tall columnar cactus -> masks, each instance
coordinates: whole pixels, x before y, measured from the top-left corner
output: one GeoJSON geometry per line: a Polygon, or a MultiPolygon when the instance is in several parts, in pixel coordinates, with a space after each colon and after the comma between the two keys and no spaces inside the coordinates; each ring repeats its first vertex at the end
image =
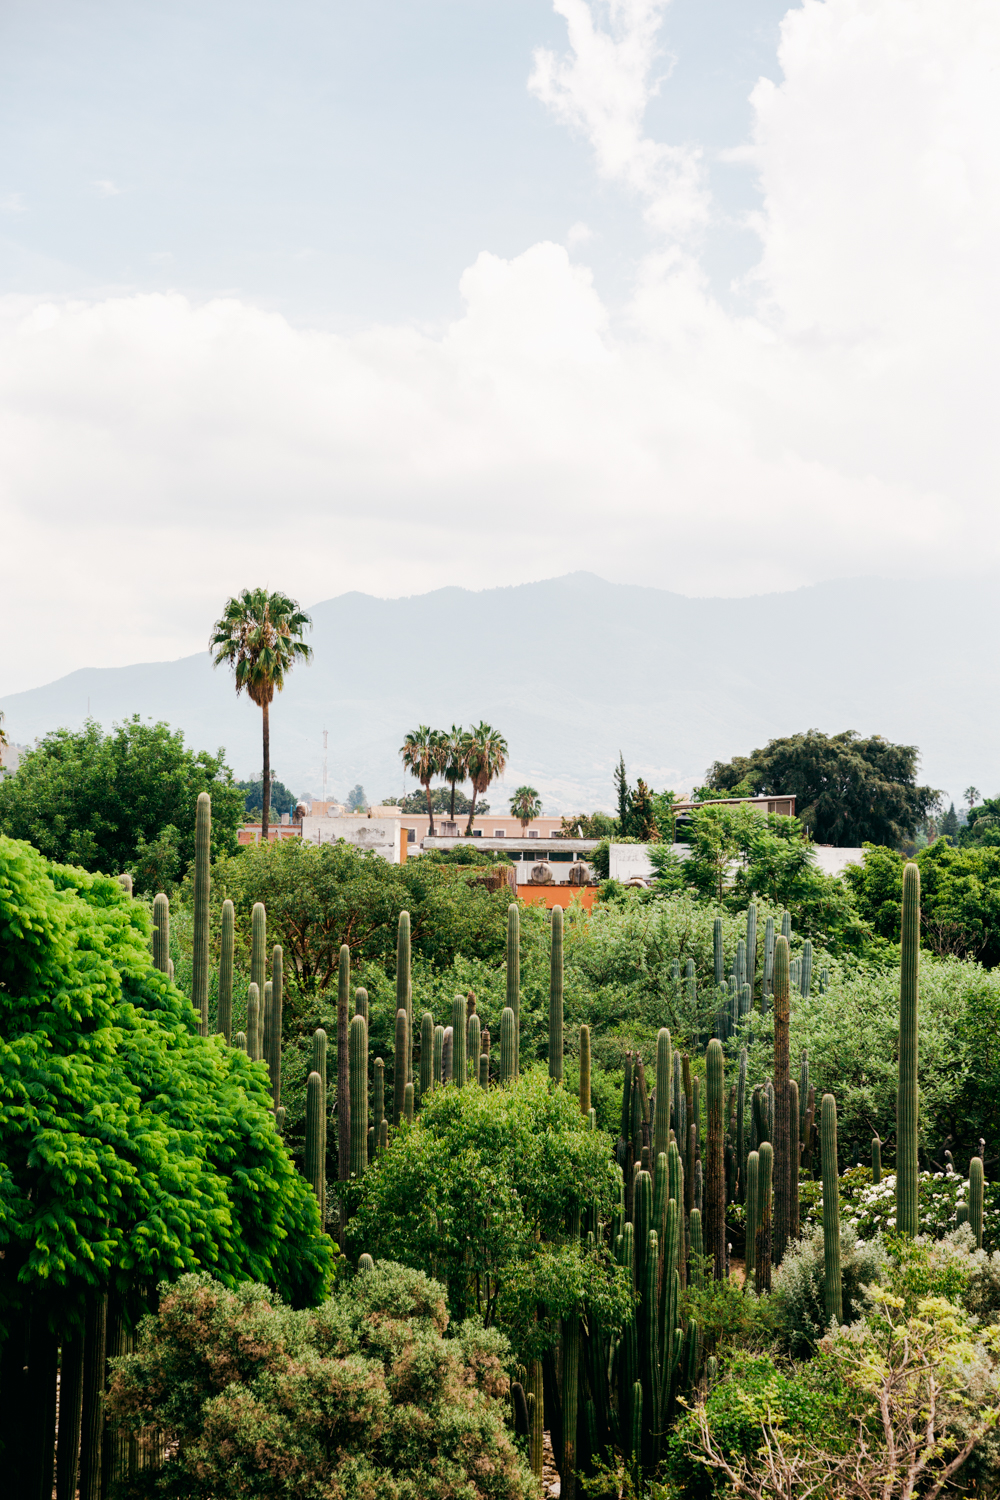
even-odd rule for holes
{"type": "Polygon", "coordinates": [[[366,987],[357,987],[355,991],[355,1005],[354,1014],[363,1016],[367,1024],[369,1022],[369,996],[366,987]]]}
{"type": "Polygon", "coordinates": [[[442,1083],[446,1084],[452,1081],[453,1077],[454,1047],[454,1035],[452,1026],[448,1026],[444,1030],[442,1046],[442,1083]]]}
{"type": "Polygon", "coordinates": [[[755,1149],[749,1153],[747,1160],[747,1174],[745,1228],[746,1237],[745,1246],[745,1271],[748,1278],[755,1272],[756,1242],[760,1219],[759,1170],[759,1154],[755,1149]]]}
{"type": "Polygon", "coordinates": [[[562,1359],[562,1424],[563,1438],[560,1473],[561,1479],[561,1492],[570,1500],[575,1500],[576,1490],[578,1404],[580,1375],[580,1317],[574,1312],[562,1320],[561,1331],[562,1359]]]}
{"type": "Polygon", "coordinates": [[[717,916],[714,920],[713,927],[713,942],[714,976],[716,986],[721,986],[725,982],[723,940],[723,923],[722,918],[717,916]]]}
{"type": "Polygon", "coordinates": [[[508,907],[507,941],[506,954],[506,1006],[512,1011],[514,1018],[514,1075],[519,1071],[520,970],[520,937],[519,908],[517,902],[511,902],[508,907]]]}
{"type": "Polygon", "coordinates": [[[774,946],[776,936],[774,918],[769,916],[765,923],[763,967],[762,980],[762,1009],[766,1011],[768,1007],[767,1003],[771,994],[773,981],[773,968],[774,946]]]}
{"type": "Polygon", "coordinates": [[[248,1040],[245,1032],[239,1031],[233,1036],[232,1043],[233,1047],[246,1053],[248,1052],[248,1040]]]}
{"type": "Polygon", "coordinates": [[[827,1092],[822,1098],[821,1121],[821,1142],[823,1197],[824,1261],[826,1317],[828,1321],[835,1319],[838,1324],[843,1322],[842,1288],[840,1250],[839,1181],[837,1151],[837,1116],[834,1096],[827,1092]]]}
{"type": "Polygon", "coordinates": [[[477,1082],[479,1074],[479,1060],[481,1053],[481,1021],[477,1013],[467,1019],[467,1060],[471,1081],[477,1082]]]}
{"type": "Polygon", "coordinates": [[[829,970],[825,967],[820,968],[819,983],[819,990],[820,994],[826,994],[829,988],[829,970]]]}
{"type": "Polygon", "coordinates": [[[670,1031],[664,1027],[659,1030],[657,1038],[656,1074],[652,1151],[654,1162],[660,1153],[666,1153],[669,1143],[672,1073],[672,1048],[670,1031]]]}
{"type": "Polygon", "coordinates": [[[424,1011],[421,1020],[420,1092],[421,1100],[425,1099],[434,1086],[433,1062],[434,1058],[434,1020],[431,1011],[424,1011]]]}
{"type": "Polygon", "coordinates": [[[221,937],[218,985],[217,1032],[223,1036],[227,1044],[231,1043],[235,940],[235,916],[233,902],[227,899],[223,902],[221,916],[221,937]]]}
{"type": "Polygon", "coordinates": [[[350,948],[344,943],[339,952],[337,1014],[337,1107],[338,1129],[338,1179],[345,1182],[348,1178],[350,1168],[351,1132],[349,1059],[349,1042],[351,983],[350,948]]]}
{"type": "Polygon", "coordinates": [[[201,792],[197,800],[195,831],[195,851],[193,897],[192,985],[191,1002],[199,1022],[200,1035],[208,1036],[209,960],[210,936],[210,855],[211,833],[211,800],[208,792],[201,792]]]}
{"type": "Polygon", "coordinates": [[[747,1072],[747,1048],[740,1049],[736,1105],[736,1131],[737,1197],[739,1202],[744,1202],[746,1194],[746,1094],[747,1072]]]}
{"type": "Polygon", "coordinates": [[[690,1277],[692,1285],[699,1287],[703,1286],[704,1276],[704,1269],[700,1262],[706,1257],[701,1214],[697,1208],[691,1211],[689,1227],[691,1272],[690,1277]]]}
{"type": "Polygon", "coordinates": [[[783,910],[781,920],[780,935],[784,937],[790,946],[792,937],[791,916],[790,911],[783,910]]]}
{"type": "Polygon", "coordinates": [[[737,991],[746,982],[747,970],[746,942],[742,938],[737,941],[735,972],[736,985],[737,991]]]}
{"type": "Polygon", "coordinates": [[[502,1011],[500,1033],[500,1081],[502,1085],[512,1082],[515,1076],[516,1058],[516,1020],[514,1011],[509,1005],[502,1011]]]}
{"type": "Polygon", "coordinates": [[[267,1058],[272,1087],[273,1109],[280,1107],[281,1081],[283,1014],[283,950],[281,945],[274,945],[272,956],[271,985],[271,1019],[270,1050],[267,1058]]]}
{"type": "Polygon", "coordinates": [[[758,1151],[759,1168],[758,1197],[759,1201],[758,1226],[755,1248],[755,1288],[758,1294],[771,1290],[771,1275],[772,1265],[771,1252],[773,1149],[770,1141],[764,1141],[758,1151]]]}
{"type": "MultiPolygon", "coordinates": [[[[322,1080],[323,1090],[323,1111],[321,1123],[321,1155],[325,1182],[327,1154],[327,1113],[326,1104],[328,1096],[327,1085],[327,1052],[328,1040],[326,1031],[322,1028],[318,1028],[314,1031],[312,1045],[312,1071],[317,1072],[322,1080]]],[[[325,1187],[324,1189],[323,1209],[325,1214],[325,1187]]]]}
{"type": "Polygon", "coordinates": [[[896,1226],[900,1233],[914,1237],[918,1232],[918,973],[920,914],[920,878],[917,864],[910,862],[904,866],[901,935],[900,1007],[897,1117],[896,1226]]]}
{"type": "Polygon", "coordinates": [[[260,1056],[267,1066],[270,1075],[270,1064],[269,1060],[272,1046],[272,997],[273,987],[271,979],[267,979],[265,983],[260,1015],[260,1056]]]}
{"type": "Polygon", "coordinates": [[[154,968],[168,975],[169,951],[169,899],[164,893],[157,893],[153,903],[153,923],[152,946],[154,968]]]}
{"type": "Polygon", "coordinates": [[[686,959],[684,975],[685,991],[689,1019],[693,1022],[697,1012],[697,981],[693,959],[686,959]]]}
{"type": "Polygon", "coordinates": [[[325,1092],[322,1078],[314,1070],[307,1077],[305,1160],[305,1175],[316,1197],[320,1210],[321,1227],[325,1227],[325,1162],[322,1147],[325,1116],[325,1092]]]}
{"type": "Polygon", "coordinates": [[[249,1057],[253,1060],[257,1060],[261,1055],[260,1051],[259,1036],[261,1024],[260,1003],[258,988],[255,982],[251,982],[248,987],[247,1004],[247,1049],[249,1057]]]}
{"type": "Polygon", "coordinates": [[[718,1039],[711,1039],[706,1053],[707,1115],[704,1194],[705,1218],[705,1253],[713,1262],[715,1279],[724,1279],[726,1272],[725,1210],[726,1192],[724,1158],[724,1055],[722,1046],[718,1039]]]}
{"type": "Polygon", "coordinates": [[[452,1006],[453,1062],[454,1081],[457,1087],[464,1087],[468,1080],[467,1057],[466,1051],[467,1041],[467,1031],[466,998],[464,994],[454,996],[452,1006]]]}
{"type": "Polygon", "coordinates": [[[982,1158],[977,1156],[970,1159],[968,1190],[968,1221],[976,1242],[977,1249],[982,1249],[983,1245],[984,1187],[984,1164],[982,1158]]]}
{"type": "Polygon", "coordinates": [[[581,1113],[585,1116],[589,1114],[591,1106],[591,1046],[590,1031],[588,1025],[581,1025],[579,1043],[579,1101],[581,1113]]]}
{"type": "Polygon", "coordinates": [[[560,1083],[563,1078],[563,938],[564,920],[562,907],[556,905],[551,911],[551,928],[549,1028],[549,1076],[560,1083]]]}
{"type": "Polygon", "coordinates": [[[258,994],[262,993],[266,975],[266,910],[263,903],[258,902],[253,905],[251,916],[251,967],[250,980],[258,986],[258,994]]]}
{"type": "Polygon", "coordinates": [[[396,1017],[394,1055],[394,1082],[393,1125],[398,1126],[403,1113],[404,1095],[407,1080],[406,1075],[407,1037],[408,1022],[406,1006],[397,1008],[396,1017]]]}
{"type": "Polygon", "coordinates": [[[881,1142],[880,1137],[876,1135],[872,1139],[871,1148],[872,1170],[872,1182],[874,1186],[881,1182],[881,1142]]]}
{"type": "Polygon", "coordinates": [[[801,959],[800,992],[803,997],[810,995],[813,965],[813,947],[811,942],[808,938],[804,941],[801,959]]]}
{"type": "Polygon", "coordinates": [[[747,907],[746,930],[747,980],[751,988],[751,994],[755,983],[756,967],[757,925],[757,909],[756,904],[751,902],[747,907]]]}
{"type": "Polygon", "coordinates": [[[351,1127],[350,1160],[350,1175],[356,1179],[362,1177],[368,1165],[368,1030],[364,1016],[356,1015],[351,1020],[349,1039],[351,1127]]]}
{"type": "Polygon", "coordinates": [[[396,965],[396,1010],[402,1009],[406,1011],[408,1024],[407,1039],[407,1054],[403,1061],[404,1069],[404,1084],[412,1078],[411,1058],[412,1054],[412,992],[411,969],[411,928],[409,912],[404,910],[399,913],[397,930],[396,965]]]}
{"type": "Polygon", "coordinates": [[[489,1086],[489,1055],[485,1052],[481,1052],[479,1057],[478,1074],[478,1078],[479,1086],[487,1090],[489,1086]]]}
{"type": "MultiPolygon", "coordinates": [[[[772,1138],[774,1151],[774,1209],[772,1239],[773,1264],[779,1265],[784,1255],[790,1232],[790,1176],[792,1139],[789,1092],[790,1066],[790,998],[789,953],[787,941],[782,935],[776,942],[774,964],[774,1125],[772,1138]]],[[[797,1151],[797,1121],[795,1146],[797,1151]]]]}
{"type": "Polygon", "coordinates": [[[373,1071],[374,1084],[373,1117],[373,1127],[377,1143],[382,1122],[385,1117],[384,1061],[378,1057],[374,1060],[373,1071]]]}
{"type": "Polygon", "coordinates": [[[800,1060],[800,1073],[798,1086],[799,1108],[799,1118],[798,1127],[799,1139],[803,1146],[806,1144],[806,1118],[810,1087],[810,1076],[807,1050],[803,1048],[800,1060]]]}
{"type": "Polygon", "coordinates": [[[798,1083],[792,1078],[788,1084],[789,1100],[790,1132],[789,1182],[789,1239],[798,1239],[800,1235],[799,1175],[800,1163],[800,1152],[798,1126],[799,1110],[798,1083]]]}
{"type": "Polygon", "coordinates": [[[443,1053],[444,1029],[443,1025],[436,1025],[434,1029],[433,1044],[433,1087],[441,1086],[443,1080],[443,1053]]]}
{"type": "Polygon", "coordinates": [[[414,1116],[414,1085],[411,1081],[406,1084],[404,1092],[403,1119],[408,1123],[412,1124],[414,1116]]]}

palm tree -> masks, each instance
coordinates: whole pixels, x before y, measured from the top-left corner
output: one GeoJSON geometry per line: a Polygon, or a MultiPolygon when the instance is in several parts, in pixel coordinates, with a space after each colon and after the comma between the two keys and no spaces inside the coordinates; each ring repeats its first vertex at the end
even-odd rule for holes
{"type": "Polygon", "coordinates": [[[230,664],[234,670],[237,695],[245,689],[252,701],[261,708],[263,725],[262,842],[268,841],[271,782],[269,739],[269,707],[275,692],[283,689],[285,676],[298,660],[310,661],[313,649],[302,640],[304,629],[313,625],[310,616],[302,611],[298,603],[283,594],[255,588],[228,600],[221,617],[214,626],[209,648],[213,655],[213,665],[230,664]]]}
{"type": "Polygon", "coordinates": [[[493,780],[502,775],[506,767],[508,748],[506,740],[491,725],[481,722],[469,732],[468,774],[473,786],[473,796],[465,836],[472,836],[477,797],[485,791],[493,780]]]}
{"type": "Polygon", "coordinates": [[[451,785],[450,817],[453,822],[455,816],[455,803],[457,786],[468,778],[468,760],[471,741],[468,732],[459,726],[452,725],[450,732],[446,735],[447,745],[447,758],[442,771],[444,778],[451,785]]]}
{"type": "Polygon", "coordinates": [[[417,729],[406,734],[400,753],[404,766],[425,789],[429,816],[429,837],[435,836],[431,782],[434,776],[441,773],[447,761],[449,747],[447,735],[421,724],[417,729]]]}
{"type": "Polygon", "coordinates": [[[537,790],[529,786],[522,786],[516,789],[509,801],[512,815],[519,819],[523,837],[529,823],[541,813],[542,804],[537,790]]]}

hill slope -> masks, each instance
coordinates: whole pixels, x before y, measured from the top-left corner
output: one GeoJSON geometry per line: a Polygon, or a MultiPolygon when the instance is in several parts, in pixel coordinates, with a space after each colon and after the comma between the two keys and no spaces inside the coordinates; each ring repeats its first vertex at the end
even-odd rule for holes
{"type": "MultiPolygon", "coordinates": [[[[576,573],[558,579],[477,593],[454,587],[396,601],[349,593],[313,606],[315,663],[295,671],[272,712],[272,766],[296,792],[321,790],[322,729],[329,730],[329,788],[340,796],[359,780],[374,799],[399,793],[403,785],[397,751],[405,731],[421,722],[443,727],[485,719],[505,732],[512,752],[506,790],[528,780],[542,791],[547,806],[570,810],[610,805],[612,769],[621,748],[630,770],[657,785],[689,790],[712,760],[746,752],[773,736],[813,726],[832,733],[849,727],[921,746],[923,778],[956,794],[972,780],[989,794],[1000,787],[1000,668],[992,642],[993,610],[988,583],[913,583],[872,580],[835,581],[787,593],[736,599],[696,599],[576,573]]],[[[237,775],[250,776],[260,765],[259,710],[233,694],[230,677],[201,653],[173,662],[81,671],[0,702],[11,740],[25,744],[60,724],[78,728],[89,711],[105,725],[136,712],[178,725],[198,748],[224,745],[237,775]]]]}

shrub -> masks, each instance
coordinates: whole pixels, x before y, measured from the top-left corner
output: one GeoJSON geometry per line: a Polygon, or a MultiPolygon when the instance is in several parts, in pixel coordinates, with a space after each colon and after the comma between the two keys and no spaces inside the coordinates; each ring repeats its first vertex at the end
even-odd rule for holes
{"type": "MultiPolygon", "coordinates": [[[[775,1275],[771,1300],[776,1317],[779,1338],[793,1356],[803,1356],[812,1352],[828,1329],[825,1304],[824,1243],[823,1229],[818,1227],[788,1249],[775,1275]]],[[[841,1265],[844,1323],[851,1323],[861,1317],[870,1301],[868,1291],[886,1279],[886,1252],[880,1238],[862,1242],[852,1226],[844,1226],[841,1236],[841,1265]]]]}
{"type": "Polygon", "coordinates": [[[163,1438],[164,1460],[133,1479],[131,1493],[199,1500],[305,1500],[323,1495],[345,1500],[453,1500],[534,1500],[534,1481],[503,1420],[508,1348],[500,1336],[469,1324],[447,1339],[444,1288],[419,1272],[385,1263],[358,1275],[349,1288],[311,1312],[293,1312],[258,1285],[247,1283],[230,1292],[206,1275],[189,1275],[162,1293],[159,1313],[142,1321],[137,1352],[115,1362],[110,1398],[110,1411],[136,1428],[153,1426],[163,1438]]]}

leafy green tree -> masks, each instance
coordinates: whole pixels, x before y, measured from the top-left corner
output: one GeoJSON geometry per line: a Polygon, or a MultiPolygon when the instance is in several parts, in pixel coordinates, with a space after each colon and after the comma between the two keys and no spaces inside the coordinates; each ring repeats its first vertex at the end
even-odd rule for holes
{"type": "Polygon", "coordinates": [[[517,788],[509,800],[512,815],[519,820],[523,835],[529,823],[541,813],[542,805],[540,797],[536,789],[526,785],[517,788]]]}
{"type": "Polygon", "coordinates": [[[453,1328],[448,1339],[443,1287],[421,1273],[383,1261],[313,1312],[294,1313],[259,1286],[245,1283],[232,1292],[205,1276],[188,1276],[163,1296],[158,1314],[142,1324],[139,1349],[115,1367],[111,1410],[137,1428],[154,1426],[164,1438],[159,1469],[145,1475],[157,1492],[197,1500],[245,1500],[246,1496],[378,1497],[382,1500],[534,1500],[537,1485],[505,1422],[509,1349],[504,1338],[473,1323],[453,1328]]]}
{"type": "MultiPolygon", "coordinates": [[[[286,785],[271,775],[269,808],[278,814],[293,813],[297,804],[298,800],[286,785]]],[[[259,777],[253,780],[241,781],[236,783],[245,794],[245,807],[247,815],[261,814],[263,806],[263,778],[259,777]]]]}
{"type": "Polygon", "coordinates": [[[263,752],[262,841],[268,840],[271,783],[269,731],[269,709],[275,693],[282,691],[286,675],[298,661],[309,661],[313,649],[302,639],[305,628],[311,627],[311,619],[294,600],[278,592],[271,593],[264,589],[244,590],[227,601],[222,615],[213,628],[209,646],[215,667],[225,662],[233,668],[237,695],[245,690],[252,701],[261,708],[263,752]]]}
{"type": "Polygon", "coordinates": [[[368,803],[363,786],[359,783],[354,786],[348,795],[346,805],[350,812],[358,813],[367,811],[368,803]]]}
{"type": "MultiPolygon", "coordinates": [[[[1000,963],[1000,829],[995,835],[983,829],[980,843],[964,845],[957,849],[941,838],[918,852],[914,858],[921,872],[921,919],[923,944],[938,954],[972,957],[990,966],[1000,963]]],[[[847,876],[858,910],[878,934],[894,942],[899,940],[902,858],[891,849],[866,845],[863,867],[848,867],[847,876]]]]}
{"type": "Polygon", "coordinates": [[[447,761],[448,749],[446,738],[441,732],[421,724],[416,730],[407,733],[399,753],[405,769],[424,787],[426,796],[426,808],[429,818],[429,836],[435,837],[434,808],[431,792],[431,783],[434,777],[441,773],[447,761]]]}
{"type": "Polygon", "coordinates": [[[508,758],[508,746],[504,737],[490,725],[482,721],[469,731],[468,746],[468,775],[473,787],[473,796],[465,834],[471,837],[476,811],[476,802],[494,780],[503,775],[508,758]]]}
{"type": "Polygon", "coordinates": [[[590,815],[578,814],[561,818],[561,829],[552,836],[557,837],[593,839],[611,839],[617,830],[617,820],[609,814],[598,811],[590,815]]]}
{"type": "Polygon", "coordinates": [[[181,878],[193,862],[195,811],[199,793],[206,790],[213,797],[212,844],[214,854],[237,849],[237,832],[244,819],[244,797],[219,751],[215,756],[185,748],[183,734],[162,723],[152,724],[136,715],[107,734],[92,720],[80,731],[56,730],[25,755],[16,774],[0,781],[0,832],[29,841],[45,856],[95,872],[132,872],[137,892],[154,892],[181,878]]]}
{"type": "Polygon", "coordinates": [[[852,847],[869,842],[895,846],[913,833],[940,798],[936,789],[916,784],[917,747],[894,744],[877,735],[863,738],[852,730],[829,736],[814,729],[771,741],[764,747],[727,763],[715,762],[708,774],[708,787],[721,792],[743,784],[752,787],[755,795],[796,795],[796,814],[817,842],[852,847]]]}
{"type": "Polygon", "coordinates": [[[655,808],[654,795],[643,779],[639,777],[635,791],[632,796],[630,812],[630,832],[642,842],[657,843],[660,839],[660,831],[657,821],[655,808]]]}
{"type": "Polygon", "coordinates": [[[1000,798],[981,798],[977,804],[969,807],[965,827],[960,830],[959,842],[964,845],[1000,845],[1000,798]]]}
{"type": "MultiPolygon", "coordinates": [[[[472,800],[454,787],[438,787],[431,789],[431,804],[435,814],[448,814],[452,817],[468,814],[472,807],[472,800]]],[[[427,814],[427,806],[426,795],[422,792],[414,792],[401,799],[389,799],[386,805],[399,805],[404,814],[427,814]]],[[[480,802],[477,809],[479,814],[489,813],[489,804],[480,802]]]]}
{"type": "Polygon", "coordinates": [[[951,802],[947,811],[941,819],[939,836],[946,838],[954,845],[958,845],[960,828],[954,802],[951,802]]]}

